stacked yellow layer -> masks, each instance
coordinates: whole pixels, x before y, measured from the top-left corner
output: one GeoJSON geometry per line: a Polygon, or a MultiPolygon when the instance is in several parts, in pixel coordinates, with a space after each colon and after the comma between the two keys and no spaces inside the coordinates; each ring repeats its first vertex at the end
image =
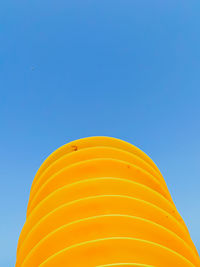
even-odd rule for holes
{"type": "Polygon", "coordinates": [[[47,158],[38,171],[32,185],[27,211],[27,218],[18,241],[16,267],[34,267],[38,266],[47,267],[58,267],[67,266],[71,267],[92,266],[104,267],[119,266],[168,266],[179,267],[200,266],[200,260],[183,220],[177,211],[161,173],[151,159],[139,149],[128,143],[114,138],[104,137],[91,137],[71,142],[60,148],[47,158]]]}

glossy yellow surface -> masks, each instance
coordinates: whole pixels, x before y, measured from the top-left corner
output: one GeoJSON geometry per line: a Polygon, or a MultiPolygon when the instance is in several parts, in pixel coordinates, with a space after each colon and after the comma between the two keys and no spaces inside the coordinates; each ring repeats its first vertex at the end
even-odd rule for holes
{"type": "Polygon", "coordinates": [[[162,194],[167,199],[172,202],[171,197],[167,189],[152,175],[151,175],[141,168],[129,163],[117,159],[107,158],[103,158],[99,159],[93,159],[84,161],[71,165],[65,167],[58,172],[53,175],[46,181],[42,185],[35,194],[32,199],[29,200],[29,206],[27,212],[27,217],[37,204],[52,192],[61,187],[68,184],[78,181],[91,178],[106,177],[112,177],[128,179],[148,186],[148,187],[153,189],[162,194]]]}
{"type": "Polygon", "coordinates": [[[27,219],[19,237],[17,253],[16,267],[56,266],[86,266],[106,267],[117,266],[145,266],[149,267],[156,266],[200,266],[199,257],[182,218],[177,211],[161,173],[151,159],[142,151],[128,143],[114,138],[104,137],[91,137],[71,142],[60,148],[47,158],[38,171],[32,185],[27,212],[27,219]]]}
{"type": "Polygon", "coordinates": [[[67,248],[58,252],[58,253],[53,255],[41,264],[41,267],[64,266],[94,266],[102,264],[106,264],[108,261],[117,262],[122,261],[127,262],[140,262],[144,264],[166,267],[173,266],[179,267],[188,266],[195,266],[179,254],[155,243],[139,239],[129,238],[108,238],[81,243],[67,248]]]}
{"type": "Polygon", "coordinates": [[[33,187],[39,176],[55,161],[63,156],[72,152],[75,152],[82,149],[92,147],[103,147],[101,146],[116,148],[129,152],[136,156],[140,157],[142,159],[149,165],[159,174],[161,175],[160,171],[159,170],[153,161],[142,151],[133,145],[121,140],[115,138],[109,137],[104,137],[98,136],[100,137],[90,137],[77,140],[71,142],[61,147],[52,153],[44,162],[39,169],[34,179],[32,186],[33,187]]]}
{"type": "Polygon", "coordinates": [[[106,147],[92,147],[86,148],[79,150],[76,151],[76,153],[68,153],[64,155],[56,160],[47,168],[45,170],[36,180],[32,186],[31,195],[31,197],[43,183],[50,177],[65,167],[78,162],[87,160],[91,159],[104,158],[108,158],[117,159],[131,163],[137,166],[142,168],[142,169],[155,176],[156,180],[157,179],[166,186],[166,185],[162,176],[157,173],[154,168],[138,156],[126,151],[112,147],[108,147],[104,146],[106,147]]]}
{"type": "Polygon", "coordinates": [[[50,232],[50,234],[44,236],[43,229],[32,234],[32,236],[26,241],[21,249],[19,256],[19,263],[23,261],[25,256],[28,255],[24,262],[25,266],[30,266],[34,262],[35,266],[37,266],[53,254],[67,247],[86,241],[111,237],[115,236],[122,237],[131,237],[151,241],[172,249],[177,252],[184,255],[187,259],[195,262],[196,256],[191,247],[179,237],[171,231],[167,230],[168,229],[148,220],[137,217],[122,215],[100,215],[102,216],[91,217],[84,219],[71,222],[63,225],[50,232]],[[48,250],[44,249],[49,246],[48,250]]]}
{"type": "Polygon", "coordinates": [[[129,266],[142,267],[153,267],[153,266],[141,264],[133,263],[117,263],[113,264],[109,264],[103,265],[100,266],[100,265],[96,267],[125,267],[129,266]]]}

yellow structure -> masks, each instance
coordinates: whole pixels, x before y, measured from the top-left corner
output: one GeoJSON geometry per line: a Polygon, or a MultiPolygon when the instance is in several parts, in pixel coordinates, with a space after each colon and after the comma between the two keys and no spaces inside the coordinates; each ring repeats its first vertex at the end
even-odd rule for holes
{"type": "Polygon", "coordinates": [[[139,149],[128,143],[114,138],[104,137],[91,137],[71,142],[60,148],[47,158],[38,171],[32,185],[27,211],[27,218],[18,241],[16,267],[67,267],[91,267],[138,266],[185,267],[200,266],[200,259],[183,220],[177,211],[161,173],[151,159],[139,149]]]}

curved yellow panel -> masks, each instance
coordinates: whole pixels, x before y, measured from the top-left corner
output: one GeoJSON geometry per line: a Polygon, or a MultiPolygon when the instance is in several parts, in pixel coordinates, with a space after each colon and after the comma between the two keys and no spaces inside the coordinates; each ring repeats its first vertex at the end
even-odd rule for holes
{"type": "Polygon", "coordinates": [[[39,169],[32,184],[27,211],[26,221],[20,235],[17,248],[16,267],[56,267],[60,266],[81,267],[107,267],[122,266],[155,267],[160,266],[165,267],[200,267],[200,259],[186,226],[175,206],[163,177],[157,167],[149,157],[139,149],[128,143],[115,138],[105,137],[90,137],[72,142],[63,146],[50,155],[39,169]]]}
{"type": "Polygon", "coordinates": [[[49,194],[55,190],[63,186],[80,180],[92,178],[105,177],[111,177],[126,178],[148,186],[153,189],[160,193],[170,201],[172,202],[171,196],[168,191],[155,177],[151,175],[141,168],[126,162],[120,160],[112,159],[106,159],[103,158],[99,159],[94,159],[81,162],[69,166],[61,170],[49,178],[38,190],[35,194],[33,198],[29,202],[29,206],[27,212],[27,217],[37,204],[44,198],[49,194]]]}
{"type": "MultiPolygon", "coordinates": [[[[51,232],[44,237],[42,228],[24,243],[18,255],[18,261],[16,266],[19,266],[24,261],[28,267],[34,261],[36,266],[37,266],[50,256],[67,247],[83,242],[98,239],[102,239],[112,237],[130,237],[150,241],[164,246],[175,251],[181,255],[184,256],[195,265],[198,263],[198,258],[190,246],[175,234],[167,229],[151,221],[137,217],[122,215],[100,215],[102,216],[91,217],[65,224],[51,232]]],[[[48,223],[52,223],[51,219],[48,223]]]]}
{"type": "MultiPolygon", "coordinates": [[[[53,255],[43,262],[40,266],[43,267],[66,266],[75,267],[81,266],[85,267],[101,265],[105,264],[108,262],[113,262],[113,263],[122,261],[127,263],[135,261],[136,262],[140,262],[143,264],[159,266],[166,267],[172,266],[181,267],[195,267],[192,263],[179,254],[173,251],[155,243],[144,240],[137,239],[131,238],[106,238],[108,239],[92,240],[94,241],[84,242],[64,249],[53,255]]],[[[23,267],[27,266],[24,263],[23,267]]]]}
{"type": "Polygon", "coordinates": [[[101,265],[95,266],[98,267],[125,267],[129,266],[130,267],[130,266],[141,267],[154,267],[151,265],[152,266],[144,264],[130,263],[114,263],[116,264],[111,264],[101,265]]]}
{"type": "Polygon", "coordinates": [[[89,137],[73,141],[61,147],[52,153],[43,163],[40,167],[33,181],[32,186],[34,185],[38,178],[44,171],[47,168],[55,161],[64,155],[73,152],[89,147],[104,146],[112,147],[127,151],[136,155],[145,161],[151,166],[152,166],[159,175],[162,176],[159,170],[153,161],[142,151],[136,147],[131,144],[119,139],[111,137],[98,136],[96,137],[89,137]]]}
{"type": "Polygon", "coordinates": [[[44,235],[65,224],[77,220],[89,217],[94,216],[109,214],[120,214],[136,216],[150,220],[165,227],[178,235],[187,242],[190,246],[194,247],[188,233],[185,229],[182,224],[178,222],[175,218],[168,213],[156,206],[148,202],[131,197],[123,196],[105,196],[101,195],[99,196],[86,198],[77,200],[60,206],[56,209],[52,211],[45,216],[39,221],[37,217],[33,218],[27,222],[26,228],[23,234],[23,242],[30,234],[32,239],[36,238],[36,234],[38,230],[44,235]],[[34,224],[36,226],[33,228],[34,224]],[[32,229],[32,233],[30,232],[32,229]]]}
{"type": "Polygon", "coordinates": [[[177,220],[186,228],[185,224],[180,215],[172,204],[167,200],[160,194],[152,190],[147,187],[137,183],[125,179],[111,178],[97,178],[74,183],[63,187],[60,189],[54,192],[37,206],[37,207],[27,221],[21,233],[18,243],[18,249],[21,243],[27,235],[28,231],[28,224],[30,230],[35,223],[36,220],[38,225],[40,219],[52,210],[62,205],[75,200],[92,196],[98,196],[111,194],[115,195],[119,195],[130,196],[149,202],[157,206],[166,211],[170,214],[177,220]],[[32,221],[32,224],[28,223],[32,221]]]}
{"type": "Polygon", "coordinates": [[[30,197],[32,196],[33,192],[37,190],[48,178],[65,167],[78,162],[97,158],[109,158],[122,160],[142,168],[154,176],[162,183],[166,186],[165,182],[162,176],[159,175],[152,166],[148,164],[142,159],[138,156],[132,153],[119,149],[112,147],[91,147],[79,150],[78,150],[74,153],[68,153],[59,158],[52,163],[49,167],[45,169],[43,173],[39,176],[37,180],[32,187],[30,197]]]}

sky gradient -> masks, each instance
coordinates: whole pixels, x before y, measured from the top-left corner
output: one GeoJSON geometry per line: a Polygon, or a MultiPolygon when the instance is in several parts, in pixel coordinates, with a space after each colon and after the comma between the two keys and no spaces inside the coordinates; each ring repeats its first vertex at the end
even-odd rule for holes
{"type": "Polygon", "coordinates": [[[18,238],[24,222],[31,184],[37,170],[46,157],[56,149],[68,142],[80,138],[97,135],[111,136],[123,139],[139,147],[153,159],[163,174],[178,210],[186,222],[194,242],[200,253],[200,192],[200,77],[200,1],[124,0],[79,1],[49,0],[21,0],[15,1],[7,0],[1,2],[0,15],[0,119],[1,126],[0,181],[1,224],[0,231],[0,265],[6,267],[14,266],[18,238]]]}

